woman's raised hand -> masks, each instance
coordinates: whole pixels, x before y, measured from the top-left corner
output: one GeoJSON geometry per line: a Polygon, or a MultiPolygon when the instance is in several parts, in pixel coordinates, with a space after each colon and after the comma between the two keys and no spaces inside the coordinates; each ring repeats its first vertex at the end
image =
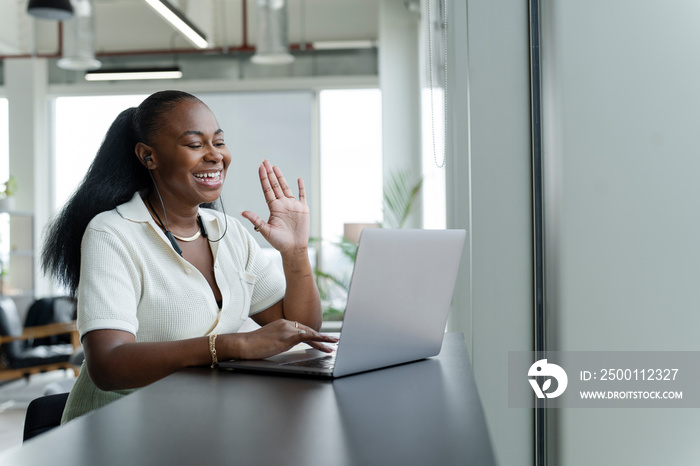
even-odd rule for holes
{"type": "Polygon", "coordinates": [[[259,176],[261,185],[269,210],[269,218],[266,222],[253,212],[247,211],[242,213],[254,226],[272,246],[283,254],[305,250],[308,244],[310,228],[310,215],[307,203],[304,182],[300,177],[297,181],[298,185],[298,200],[294,195],[280,169],[266,160],[259,166],[259,176]]]}

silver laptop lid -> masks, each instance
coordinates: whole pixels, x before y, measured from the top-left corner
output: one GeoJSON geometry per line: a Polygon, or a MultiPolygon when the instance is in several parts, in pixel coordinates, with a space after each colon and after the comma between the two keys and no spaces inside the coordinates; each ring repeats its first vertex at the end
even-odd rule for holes
{"type": "Polygon", "coordinates": [[[465,230],[411,230],[365,229],[361,236],[350,287],[339,347],[333,375],[336,377],[402,363],[437,355],[441,347],[466,234],[465,230]]]}

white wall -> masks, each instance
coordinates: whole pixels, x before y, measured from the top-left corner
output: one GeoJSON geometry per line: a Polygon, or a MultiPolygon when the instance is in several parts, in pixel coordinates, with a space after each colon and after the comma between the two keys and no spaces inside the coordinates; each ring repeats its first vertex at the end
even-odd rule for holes
{"type": "MultiPolygon", "coordinates": [[[[409,11],[404,0],[382,0],[379,4],[379,74],[382,97],[382,141],[383,177],[386,179],[399,171],[408,170],[413,177],[418,177],[421,172],[421,101],[419,49],[420,16],[417,12],[409,11]]],[[[408,218],[406,224],[406,228],[422,228],[422,199],[416,199],[413,212],[408,218]]]]}
{"type": "Polygon", "coordinates": [[[450,329],[465,332],[471,355],[475,377],[483,405],[497,461],[504,466],[533,464],[533,417],[529,410],[508,409],[507,359],[509,350],[532,350],[532,252],[531,215],[528,16],[527,3],[508,0],[455,0],[448,3],[448,15],[451,49],[448,59],[449,141],[451,154],[446,166],[448,187],[448,226],[468,229],[470,246],[465,252],[455,300],[456,313],[450,318],[450,329]]]}
{"type": "MultiPolygon", "coordinates": [[[[51,186],[50,171],[51,164],[47,143],[47,130],[48,126],[46,93],[47,81],[47,65],[45,60],[33,58],[7,60],[4,65],[9,118],[9,171],[17,180],[18,192],[15,209],[34,212],[33,243],[35,252],[34,271],[28,262],[20,266],[23,270],[15,270],[15,276],[33,276],[33,281],[22,279],[21,288],[40,296],[48,294],[52,284],[38,271],[38,252],[42,237],[42,228],[50,216],[50,189],[44,188],[51,186]]],[[[14,298],[23,318],[23,311],[31,302],[31,295],[14,298]]],[[[26,228],[12,226],[10,236],[21,237],[29,234],[26,228]]]]}
{"type": "MultiPolygon", "coordinates": [[[[543,7],[546,99],[547,230],[548,277],[548,312],[553,316],[550,350],[700,350],[700,288],[697,284],[700,273],[700,160],[699,151],[700,63],[697,58],[700,41],[700,4],[690,0],[644,1],[636,0],[559,2],[547,0],[543,7]]],[[[700,421],[697,410],[665,409],[605,409],[589,410],[563,409],[557,411],[558,429],[552,464],[571,466],[596,464],[677,465],[700,463],[699,433],[700,421]]]]}

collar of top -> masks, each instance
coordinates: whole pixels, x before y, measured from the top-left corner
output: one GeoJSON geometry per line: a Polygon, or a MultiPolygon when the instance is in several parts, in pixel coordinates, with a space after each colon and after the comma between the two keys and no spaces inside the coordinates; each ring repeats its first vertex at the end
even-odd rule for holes
{"type": "MultiPolygon", "coordinates": [[[[151,223],[159,230],[148,209],[139,192],[136,192],[129,202],[120,205],[116,207],[117,212],[124,218],[133,222],[146,223],[151,223]]],[[[217,235],[219,228],[218,218],[208,209],[203,209],[199,208],[199,213],[209,234],[217,235]]],[[[216,238],[219,236],[213,236],[216,238]]]]}

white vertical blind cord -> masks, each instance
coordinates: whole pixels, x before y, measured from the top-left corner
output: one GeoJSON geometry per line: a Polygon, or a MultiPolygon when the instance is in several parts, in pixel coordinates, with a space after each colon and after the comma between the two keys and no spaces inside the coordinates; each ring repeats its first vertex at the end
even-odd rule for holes
{"type": "Polygon", "coordinates": [[[434,162],[438,168],[444,168],[446,160],[446,137],[447,115],[447,1],[443,0],[442,4],[443,22],[439,25],[443,32],[444,72],[442,87],[443,91],[443,117],[442,128],[443,134],[442,161],[438,164],[437,155],[437,147],[435,135],[434,87],[434,69],[435,65],[433,57],[433,27],[432,10],[433,12],[432,0],[428,0],[428,42],[430,95],[431,119],[432,143],[434,162]]]}

